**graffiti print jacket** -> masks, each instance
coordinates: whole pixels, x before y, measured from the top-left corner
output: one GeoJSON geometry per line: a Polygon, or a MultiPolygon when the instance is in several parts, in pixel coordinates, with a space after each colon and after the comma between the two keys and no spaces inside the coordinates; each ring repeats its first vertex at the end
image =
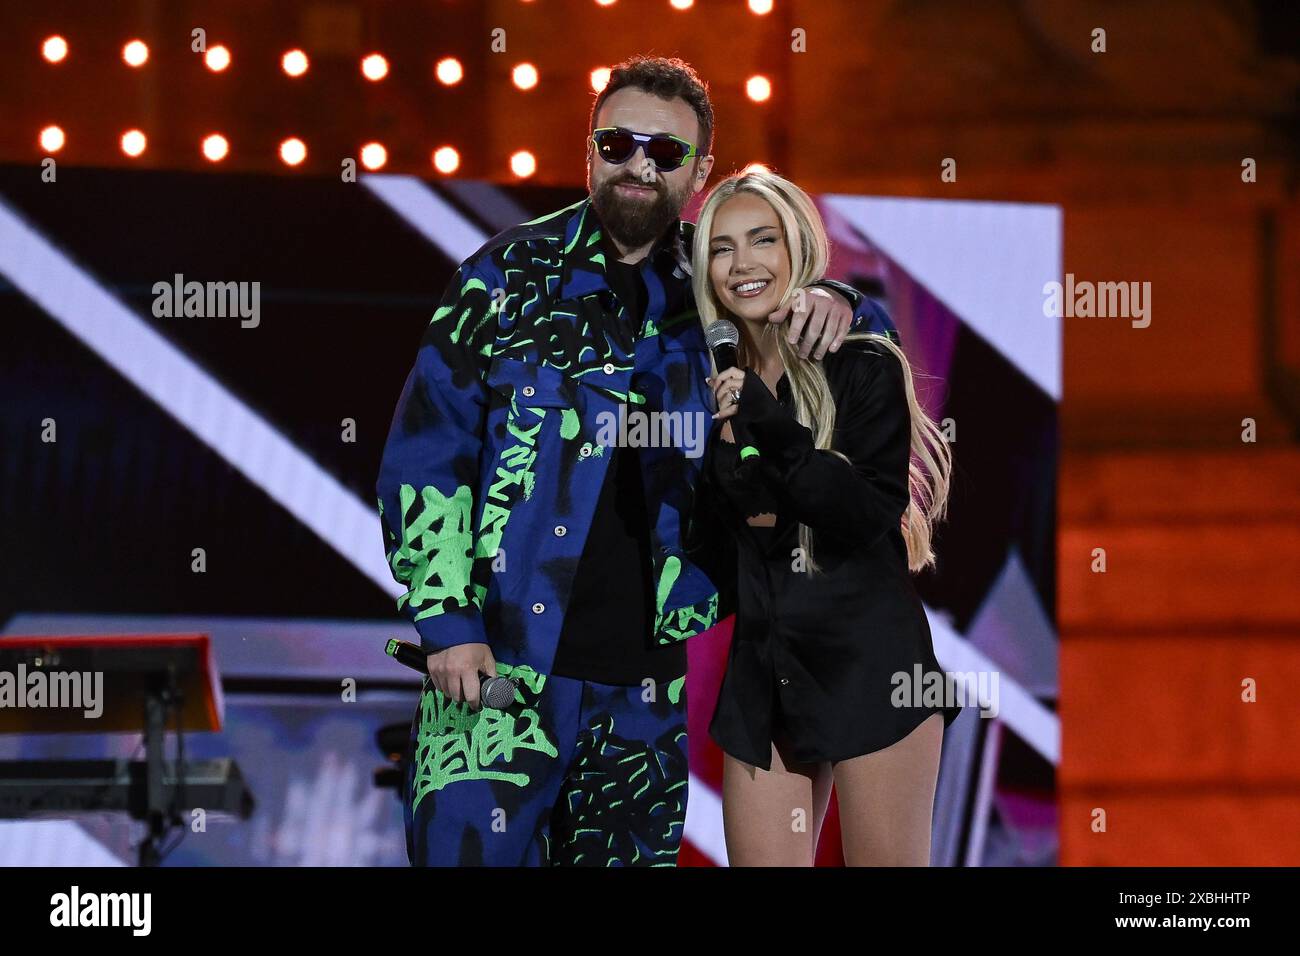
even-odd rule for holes
{"type": "MultiPolygon", "coordinates": [[[[486,242],[454,275],[427,329],[397,404],[376,484],[387,561],[396,580],[408,589],[396,603],[416,629],[426,653],[470,642],[487,643],[503,669],[547,674],[553,661],[572,584],[608,464],[604,451],[614,435],[634,441],[636,412],[652,412],[637,443],[649,513],[656,601],[654,640],[663,644],[702,633],[729,613],[713,580],[687,554],[682,543],[715,405],[706,378],[712,369],[690,287],[689,252],[694,225],[679,220],[641,264],[647,303],[639,336],[624,327],[624,309],[605,282],[601,227],[589,199],[505,231],[486,242]]],[[[854,331],[893,329],[882,308],[846,284],[824,281],[855,303],[854,331]]]]}

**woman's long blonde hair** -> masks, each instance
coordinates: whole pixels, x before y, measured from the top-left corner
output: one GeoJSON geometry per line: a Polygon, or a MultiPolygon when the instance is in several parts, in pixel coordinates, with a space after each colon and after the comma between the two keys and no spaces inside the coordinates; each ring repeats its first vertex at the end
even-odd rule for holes
{"type": "MultiPolygon", "coordinates": [[[[732,320],[742,335],[737,354],[741,368],[759,351],[745,322],[727,311],[715,293],[710,276],[709,246],[716,211],[738,192],[751,193],[765,200],[774,210],[781,225],[790,260],[790,282],[779,299],[784,304],[798,291],[823,278],[829,261],[829,245],[820,214],[809,196],[795,184],[772,172],[762,169],[727,177],[711,190],[702,207],[694,234],[691,269],[696,307],[705,330],[721,319],[732,320]]],[[[903,516],[900,528],[907,546],[909,569],[915,573],[936,562],[931,545],[933,525],[945,516],[950,485],[951,452],[942,432],[916,400],[910,364],[901,349],[885,334],[861,332],[847,334],[846,339],[878,342],[895,356],[902,367],[911,422],[911,456],[909,464],[909,504],[903,516]]],[[[831,448],[836,407],[821,363],[803,358],[786,340],[784,325],[766,324],[761,334],[774,342],[790,382],[795,419],[813,432],[815,448],[828,450],[847,461],[847,456],[831,448]]],[[[813,556],[811,528],[799,523],[799,545],[810,571],[821,571],[813,556]]]]}

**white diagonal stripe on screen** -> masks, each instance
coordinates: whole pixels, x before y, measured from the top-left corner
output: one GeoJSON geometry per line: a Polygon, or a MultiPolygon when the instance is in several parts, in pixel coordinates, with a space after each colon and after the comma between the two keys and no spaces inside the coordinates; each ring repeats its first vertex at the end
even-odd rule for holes
{"type": "Polygon", "coordinates": [[[0,199],[0,270],[22,293],[92,349],[101,358],[395,599],[407,590],[392,578],[383,551],[377,508],[367,505],[104,287],[0,199]]]}
{"type": "MultiPolygon", "coordinates": [[[[1059,716],[1047,708],[1012,678],[994,661],[981,652],[969,641],[959,635],[944,618],[926,606],[936,658],[945,671],[953,673],[998,673],[998,718],[1045,759],[1058,766],[1060,758],[1060,729],[1059,716]]],[[[978,709],[979,705],[973,702],[967,704],[978,709]]]]}
{"type": "Polygon", "coordinates": [[[441,250],[444,255],[457,265],[477,251],[489,237],[429,186],[414,176],[379,174],[369,174],[362,177],[362,183],[395,214],[426,239],[441,250]]]}

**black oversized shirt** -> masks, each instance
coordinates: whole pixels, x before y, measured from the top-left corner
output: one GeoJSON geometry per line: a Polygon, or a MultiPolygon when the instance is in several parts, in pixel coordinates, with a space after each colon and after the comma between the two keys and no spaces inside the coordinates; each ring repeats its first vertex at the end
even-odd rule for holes
{"type": "Polygon", "coordinates": [[[693,538],[700,560],[720,587],[722,605],[735,601],[736,619],[727,667],[708,732],[725,752],[756,767],[769,768],[772,743],[783,729],[798,762],[836,762],[889,747],[937,710],[950,725],[962,708],[952,705],[898,706],[894,678],[917,670],[942,681],[925,612],[911,579],[901,521],[909,504],[910,414],[903,367],[882,344],[850,340],[821,362],[836,408],[833,450],[816,448],[811,430],[795,420],[789,378],[783,374],[774,397],[757,373],[747,369],[733,426],[735,444],[721,439],[720,424],[713,429],[704,462],[693,538]],[[820,574],[807,574],[798,554],[798,523],[809,525],[820,574]],[[778,515],[774,528],[750,526],[746,518],[768,512],[778,515]]]}

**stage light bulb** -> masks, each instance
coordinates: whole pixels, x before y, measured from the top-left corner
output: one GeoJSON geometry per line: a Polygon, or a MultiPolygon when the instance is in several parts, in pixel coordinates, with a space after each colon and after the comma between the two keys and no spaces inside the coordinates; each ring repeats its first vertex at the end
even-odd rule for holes
{"type": "Polygon", "coordinates": [[[307,153],[306,147],[302,140],[292,137],[285,140],[280,144],[279,153],[281,160],[289,166],[297,166],[305,160],[307,153]]]}
{"type": "Polygon", "coordinates": [[[512,79],[517,88],[527,90],[534,88],[538,82],[538,72],[535,66],[530,63],[521,63],[514,67],[512,74],[512,79]]]}
{"type": "Polygon", "coordinates": [[[149,48],[143,41],[136,39],[125,44],[122,53],[124,62],[129,66],[137,68],[145,64],[149,57],[149,48]]]}
{"type": "Polygon", "coordinates": [[[231,57],[229,50],[224,45],[217,45],[208,49],[204,56],[204,61],[207,68],[214,72],[222,72],[230,65],[231,57]]]}
{"type": "Polygon", "coordinates": [[[748,0],[748,5],[751,12],[757,15],[765,15],[771,12],[773,8],[773,0],[748,0]]]}
{"type": "Polygon", "coordinates": [[[536,172],[536,161],[534,155],[526,150],[521,150],[514,153],[510,158],[510,168],[515,175],[520,178],[528,178],[536,172]]]}
{"type": "Polygon", "coordinates": [[[463,67],[459,60],[453,57],[447,57],[438,61],[435,67],[435,74],[438,81],[447,86],[455,85],[463,79],[463,67]]]}
{"type": "Polygon", "coordinates": [[[229,144],[225,137],[220,134],[213,133],[203,139],[201,147],[204,157],[210,161],[215,162],[222,161],[229,153],[229,144]]]}
{"type": "Polygon", "coordinates": [[[68,51],[68,44],[62,36],[54,35],[46,39],[42,45],[42,55],[49,62],[53,64],[61,62],[66,58],[68,51]]]}
{"type": "Polygon", "coordinates": [[[369,170],[377,170],[383,167],[387,161],[387,152],[384,146],[377,142],[371,142],[363,146],[360,152],[362,165],[369,170]]]}
{"type": "Polygon", "coordinates": [[[436,170],[443,174],[451,174],[459,168],[460,160],[458,151],[450,146],[442,146],[435,150],[432,157],[432,161],[436,170]]]}
{"type": "Polygon", "coordinates": [[[761,75],[756,75],[749,78],[746,82],[746,93],[750,99],[756,102],[762,102],[766,101],[770,98],[772,90],[770,81],[765,77],[761,75]]]}
{"type": "Polygon", "coordinates": [[[66,141],[64,131],[58,125],[50,125],[40,130],[39,141],[42,151],[46,153],[53,153],[62,149],[66,141]]]}
{"type": "Polygon", "coordinates": [[[137,157],[143,154],[147,146],[147,140],[145,134],[137,129],[127,130],[122,134],[120,142],[123,153],[130,157],[137,157]]]}
{"type": "Polygon", "coordinates": [[[306,73],[309,66],[309,61],[306,53],[298,48],[285,53],[282,58],[282,69],[289,77],[297,77],[306,73]]]}
{"type": "Polygon", "coordinates": [[[386,58],[377,53],[373,53],[363,58],[361,66],[363,75],[370,81],[380,81],[387,75],[389,68],[386,58]]]}
{"type": "Polygon", "coordinates": [[[591,71],[590,76],[590,81],[592,90],[598,93],[603,90],[608,83],[611,75],[611,69],[607,67],[599,67],[591,71]]]}

